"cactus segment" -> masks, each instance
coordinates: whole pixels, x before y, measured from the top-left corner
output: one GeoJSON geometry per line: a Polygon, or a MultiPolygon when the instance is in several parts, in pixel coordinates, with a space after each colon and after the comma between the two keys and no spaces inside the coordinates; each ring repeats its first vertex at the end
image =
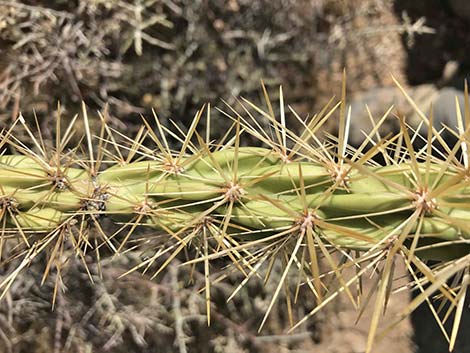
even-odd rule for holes
{"type": "MultiPolygon", "coordinates": [[[[181,253],[197,255],[187,261],[194,265],[202,261],[207,269],[211,260],[224,257],[249,279],[265,261],[270,262],[268,274],[278,257],[282,264],[282,279],[273,296],[274,303],[290,269],[295,268],[300,272],[299,281],[311,289],[320,308],[343,291],[356,306],[350,286],[371,270],[380,274],[378,300],[388,298],[394,258],[402,258],[408,268],[417,268],[421,277],[413,274],[418,289],[427,284],[454,305],[460,295],[458,281],[462,273],[470,268],[470,239],[469,130],[455,132],[461,139],[456,147],[441,145],[445,158],[432,155],[434,137],[443,144],[435,130],[429,129],[426,148],[417,152],[412,149],[408,128],[400,116],[401,132],[390,138],[374,140],[383,118],[367,138],[375,143],[369,151],[347,147],[347,125],[341,127],[338,138],[319,139],[316,132],[324,122],[322,117],[315,117],[309,122],[301,121],[306,131],[297,135],[286,127],[285,115],[278,121],[271,113],[255,108],[267,120],[273,132],[268,134],[238,116],[233,117],[235,136],[226,135],[220,144],[200,137],[196,130],[202,111],[198,112],[189,132],[181,140],[183,147],[175,152],[168,147],[168,140],[159,138],[146,121],[137,141],[116,143],[116,136],[100,137],[94,150],[94,140],[86,124],[86,147],[75,146],[72,151],[86,151],[81,155],[68,153],[52,148],[51,156],[38,145],[39,154],[23,147],[21,155],[1,154],[0,159],[0,251],[5,243],[15,240],[17,244],[5,248],[15,252],[7,256],[12,258],[64,245],[57,242],[70,242],[75,254],[81,256],[92,248],[98,253],[104,248],[115,256],[122,253],[130,241],[139,241],[138,229],[152,230],[166,239],[163,245],[132,271],[161,264],[154,277],[181,253]],[[240,139],[247,132],[269,147],[241,147],[240,139]],[[141,136],[149,136],[158,147],[155,151],[143,146],[141,136]],[[343,270],[357,269],[351,281],[343,277],[343,270]],[[109,235],[103,228],[104,221],[115,227],[109,235]],[[320,258],[328,265],[327,272],[321,273],[320,258]],[[445,283],[453,275],[456,279],[452,289],[445,283]],[[374,160],[379,154],[385,162],[381,164],[374,160]],[[113,155],[110,161],[104,160],[104,155],[113,155]]],[[[326,117],[340,105],[340,122],[348,125],[344,97],[326,117]]],[[[6,135],[0,134],[2,145],[18,146],[6,135]]],[[[55,262],[56,251],[50,251],[49,263],[55,262]]],[[[424,303],[431,294],[418,297],[424,303]]],[[[160,134],[164,131],[156,119],[160,134]]],[[[112,131],[105,126],[101,133],[112,131]]],[[[26,263],[35,257],[25,257],[26,263]]],[[[0,282],[0,289],[8,284],[0,282]]],[[[470,110],[465,116],[470,121],[470,110]]],[[[383,302],[376,305],[381,310],[383,302]]]]}

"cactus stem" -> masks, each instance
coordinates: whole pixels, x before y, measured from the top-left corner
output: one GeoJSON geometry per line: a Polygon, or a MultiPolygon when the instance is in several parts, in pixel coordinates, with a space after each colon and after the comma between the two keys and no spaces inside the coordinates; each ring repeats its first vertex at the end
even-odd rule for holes
{"type": "MultiPolygon", "coordinates": [[[[403,259],[412,274],[414,285],[421,293],[406,310],[406,315],[423,302],[429,302],[435,291],[451,304],[450,310],[460,315],[466,291],[469,285],[470,213],[469,161],[470,109],[466,103],[465,118],[458,116],[457,146],[449,147],[432,124],[433,118],[418,112],[428,130],[426,147],[415,153],[412,142],[420,138],[419,127],[413,131],[398,114],[400,132],[381,137],[379,131],[391,109],[375,123],[363,144],[357,149],[348,146],[348,135],[353,118],[345,100],[346,91],[343,83],[340,103],[334,104],[332,99],[319,114],[306,122],[290,108],[285,111],[283,92],[280,88],[280,116],[276,116],[265,86],[266,111],[245,99],[241,100],[242,108],[249,117],[245,118],[232,107],[227,115],[233,123],[218,142],[197,129],[205,107],[197,111],[186,132],[175,123],[165,127],[154,112],[155,130],[146,120],[133,138],[113,130],[101,115],[101,132],[96,136],[91,133],[91,123],[83,103],[84,133],[78,146],[70,146],[74,128],[61,132],[60,105],[57,112],[56,137],[48,150],[38,127],[38,138],[27,126],[22,116],[17,119],[33,142],[33,148],[15,137],[12,129],[0,133],[0,147],[18,151],[21,155],[0,155],[0,257],[7,248],[7,259],[22,261],[0,284],[4,294],[18,274],[42,251],[48,256],[43,280],[53,271],[57,272],[56,294],[67,253],[74,253],[86,264],[85,255],[113,258],[130,249],[141,248],[146,258],[126,273],[138,270],[156,276],[183,253],[188,257],[182,265],[203,266],[208,325],[211,321],[210,308],[211,275],[215,272],[209,265],[212,260],[224,258],[245,277],[241,285],[254,276],[270,280],[275,263],[279,262],[282,272],[260,327],[264,325],[284,286],[290,322],[294,311],[289,278],[293,270],[299,273],[295,299],[303,279],[318,305],[306,318],[314,314],[342,293],[348,297],[353,307],[366,306],[373,292],[363,302],[361,279],[371,273],[378,276],[373,290],[377,295],[367,350],[371,350],[373,340],[378,335],[378,321],[392,293],[395,259],[403,259]],[[339,108],[339,136],[319,136],[320,129],[339,108]],[[286,114],[289,110],[304,129],[298,134],[289,128],[286,114]],[[240,140],[246,133],[266,147],[245,147],[240,140]],[[104,218],[114,225],[109,235],[104,228],[104,218]],[[139,231],[145,227],[158,230],[158,234],[139,231]],[[380,152],[384,163],[373,160],[380,152]],[[356,270],[351,279],[344,271],[356,270]],[[441,144],[442,153],[434,147],[436,141],[441,144]],[[437,261],[438,265],[430,265],[428,261],[437,261]],[[182,146],[177,150],[172,141],[182,146]],[[351,287],[356,284],[357,296],[351,287]],[[448,283],[452,275],[457,280],[448,283]]],[[[455,322],[450,336],[453,347],[459,324],[455,322]]],[[[206,125],[210,127],[211,112],[208,104],[206,125]]]]}

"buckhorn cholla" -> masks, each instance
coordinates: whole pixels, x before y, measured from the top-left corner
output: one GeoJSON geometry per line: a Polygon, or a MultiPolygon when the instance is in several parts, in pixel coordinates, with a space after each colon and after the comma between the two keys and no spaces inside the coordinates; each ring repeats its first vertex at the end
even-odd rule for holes
{"type": "Polygon", "coordinates": [[[17,276],[40,254],[47,253],[45,279],[52,270],[60,271],[62,249],[69,245],[83,261],[86,253],[102,249],[117,254],[123,253],[138,229],[145,227],[157,228],[168,237],[167,244],[130,271],[146,270],[159,263],[155,276],[188,247],[198,247],[188,264],[202,262],[206,273],[207,318],[210,324],[210,296],[209,261],[224,257],[246,276],[244,283],[266,266],[269,270],[275,261],[280,261],[283,271],[260,329],[268,316],[287,278],[295,270],[301,274],[299,285],[309,287],[318,304],[314,310],[291,328],[296,328],[339,295],[345,293],[353,306],[374,305],[367,348],[371,351],[379,320],[393,288],[394,264],[398,259],[404,262],[413,280],[409,286],[418,293],[396,320],[401,320],[427,299],[436,296],[449,304],[441,313],[434,312],[437,320],[444,321],[455,311],[451,333],[443,331],[453,350],[469,282],[470,254],[470,225],[469,144],[470,111],[467,98],[463,118],[457,106],[457,145],[449,146],[434,128],[432,115],[427,118],[407,96],[428,129],[425,148],[413,150],[413,140],[418,137],[401,116],[387,117],[391,110],[376,122],[360,147],[355,150],[346,144],[351,118],[346,108],[344,83],[343,97],[336,105],[330,104],[308,121],[302,119],[289,107],[293,117],[304,129],[299,135],[291,131],[286,121],[282,90],[280,94],[280,119],[276,118],[265,88],[266,111],[243,99],[244,115],[231,108],[225,115],[233,121],[232,129],[218,142],[212,141],[208,133],[201,135],[197,130],[200,119],[205,119],[210,132],[210,107],[199,110],[187,132],[161,125],[155,114],[155,130],[145,119],[136,137],[131,139],[110,128],[101,115],[102,127],[97,137],[91,134],[85,107],[83,111],[85,131],[82,145],[70,147],[70,139],[75,132],[73,124],[63,132],[58,115],[55,146],[47,150],[41,137],[31,131],[21,116],[12,127],[1,132],[0,182],[1,230],[0,248],[3,258],[23,259],[0,282],[4,296],[17,276]],[[370,299],[361,301],[360,280],[372,272],[379,276],[374,304],[370,299]],[[340,116],[338,137],[320,136],[320,128],[338,110],[340,116]],[[398,134],[382,138],[378,131],[385,119],[399,118],[401,129],[398,134]],[[33,142],[29,147],[14,136],[21,124],[33,142]],[[242,147],[240,142],[245,134],[266,147],[242,147]],[[118,228],[108,234],[101,225],[103,219],[112,219],[118,228]],[[180,150],[172,150],[166,136],[181,143],[180,150]],[[354,268],[354,276],[344,274],[354,268]],[[384,164],[375,162],[379,155],[384,164]]]}

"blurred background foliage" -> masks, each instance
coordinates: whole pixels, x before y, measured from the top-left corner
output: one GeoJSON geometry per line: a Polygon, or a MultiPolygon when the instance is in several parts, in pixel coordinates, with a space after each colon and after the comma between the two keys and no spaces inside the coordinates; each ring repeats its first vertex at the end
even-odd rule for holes
{"type": "MultiPolygon", "coordinates": [[[[111,126],[131,133],[140,127],[140,115],[149,116],[153,107],[164,122],[170,118],[185,126],[205,102],[225,109],[225,102],[233,106],[240,95],[261,105],[260,80],[264,80],[274,100],[282,83],[286,101],[303,117],[314,114],[334,95],[339,94],[342,70],[346,69],[348,90],[353,108],[354,130],[365,128],[364,103],[368,104],[375,117],[394,103],[401,112],[412,114],[393,86],[391,73],[409,89],[411,95],[422,105],[441,98],[442,122],[453,108],[453,96],[459,93],[470,64],[467,54],[470,48],[470,10],[467,1],[449,0],[410,1],[399,0],[58,0],[0,1],[0,127],[8,127],[21,111],[28,120],[37,114],[45,138],[52,138],[56,107],[59,101],[66,117],[79,113],[82,100],[93,112],[107,108],[111,126]]],[[[354,326],[355,313],[340,303],[292,336],[283,335],[289,325],[282,298],[262,335],[256,335],[257,326],[270,299],[270,286],[255,281],[244,288],[233,303],[225,304],[238,278],[234,274],[228,282],[213,284],[214,320],[210,331],[206,327],[203,296],[194,290],[204,285],[196,268],[190,284],[184,270],[174,266],[155,282],[135,274],[116,282],[116,277],[139,260],[138,251],[130,251],[116,261],[103,260],[101,267],[92,268],[93,285],[79,262],[70,260],[66,267],[65,293],[61,293],[53,312],[50,301],[54,277],[40,285],[43,268],[40,262],[17,281],[0,307],[0,352],[310,352],[314,349],[343,353],[362,352],[368,327],[354,326]]],[[[414,339],[411,324],[406,322],[376,348],[429,353],[444,350],[439,334],[428,333],[434,340],[414,339]]],[[[301,317],[313,307],[312,298],[302,297],[295,316],[301,317]]],[[[213,136],[225,126],[225,119],[214,119],[213,136]]],[[[9,265],[1,263],[0,277],[9,271],[9,265]]],[[[461,353],[470,346],[462,342],[456,351],[461,353]]],[[[407,301],[406,294],[395,301],[407,301]]],[[[335,130],[332,122],[326,128],[335,130]]]]}
{"type": "Polygon", "coordinates": [[[275,88],[283,84],[289,104],[298,105],[301,113],[308,114],[338,91],[342,67],[347,69],[351,93],[391,83],[389,72],[394,72],[402,82],[406,82],[403,73],[405,54],[399,34],[406,33],[410,40],[424,28],[401,23],[401,17],[394,14],[392,5],[389,1],[287,0],[280,1],[262,0],[197,1],[174,0],[91,0],[57,1],[0,1],[0,47],[2,51],[0,66],[0,108],[15,115],[19,106],[24,111],[51,112],[58,101],[73,114],[82,99],[91,107],[101,109],[107,103],[112,113],[122,122],[132,122],[139,113],[147,114],[152,106],[163,116],[187,122],[204,102],[220,103],[221,97],[231,103],[240,95],[255,100],[259,95],[260,80],[275,88]]]}

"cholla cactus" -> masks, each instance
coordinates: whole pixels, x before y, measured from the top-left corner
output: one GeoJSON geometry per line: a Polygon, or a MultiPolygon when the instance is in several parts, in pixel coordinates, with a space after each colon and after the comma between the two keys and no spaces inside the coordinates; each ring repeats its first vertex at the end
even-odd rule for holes
{"type": "Polygon", "coordinates": [[[395,262],[399,259],[404,262],[412,278],[411,287],[419,293],[405,309],[398,321],[434,295],[449,303],[446,313],[433,312],[440,324],[455,310],[454,324],[450,335],[443,330],[453,350],[470,278],[470,232],[469,143],[470,109],[467,101],[464,118],[458,114],[458,145],[448,146],[433,126],[433,116],[427,117],[415,106],[417,112],[427,126],[426,146],[417,152],[413,148],[413,140],[420,137],[407,126],[404,117],[397,116],[402,130],[394,136],[380,137],[380,128],[391,110],[376,122],[362,145],[355,149],[348,146],[347,140],[352,117],[347,111],[344,85],[342,99],[334,106],[329,105],[307,122],[291,110],[294,119],[304,127],[299,135],[288,128],[281,89],[280,94],[280,118],[276,119],[270,100],[263,85],[267,106],[266,111],[245,100],[242,104],[244,115],[233,109],[224,114],[233,121],[233,126],[219,142],[213,141],[208,133],[198,133],[198,122],[205,117],[210,132],[211,107],[199,110],[187,132],[161,125],[155,114],[153,128],[147,119],[134,139],[111,129],[101,115],[102,127],[97,137],[91,134],[85,107],[83,113],[85,132],[81,144],[70,146],[76,118],[63,133],[58,113],[55,147],[47,150],[39,132],[34,133],[21,116],[11,128],[1,133],[0,182],[1,227],[0,250],[3,258],[20,261],[0,283],[4,296],[18,274],[40,254],[48,254],[44,278],[55,269],[59,288],[64,248],[71,247],[86,266],[85,254],[95,253],[98,261],[101,256],[123,254],[137,236],[137,230],[156,229],[167,241],[130,270],[153,271],[155,277],[180,253],[194,254],[185,264],[203,263],[206,275],[205,287],[208,324],[210,320],[210,297],[209,262],[224,257],[246,276],[240,287],[265,269],[267,279],[275,261],[281,261],[283,272],[261,325],[261,329],[288,278],[296,271],[297,286],[308,286],[317,302],[317,308],[292,326],[293,330],[341,294],[346,294],[353,306],[375,305],[366,351],[371,351],[379,320],[392,292],[395,262]],[[360,279],[371,272],[377,275],[375,304],[370,303],[371,295],[363,296],[360,279]],[[338,137],[320,137],[320,128],[338,110],[340,116],[338,137]],[[22,125],[34,143],[30,147],[14,137],[18,125],[22,125]],[[246,147],[241,144],[244,135],[250,135],[266,147],[246,147]],[[111,220],[115,228],[109,233],[102,224],[111,220]],[[173,149],[168,137],[180,143],[180,149],[173,149]],[[255,113],[267,122],[262,125],[255,113]]]}

